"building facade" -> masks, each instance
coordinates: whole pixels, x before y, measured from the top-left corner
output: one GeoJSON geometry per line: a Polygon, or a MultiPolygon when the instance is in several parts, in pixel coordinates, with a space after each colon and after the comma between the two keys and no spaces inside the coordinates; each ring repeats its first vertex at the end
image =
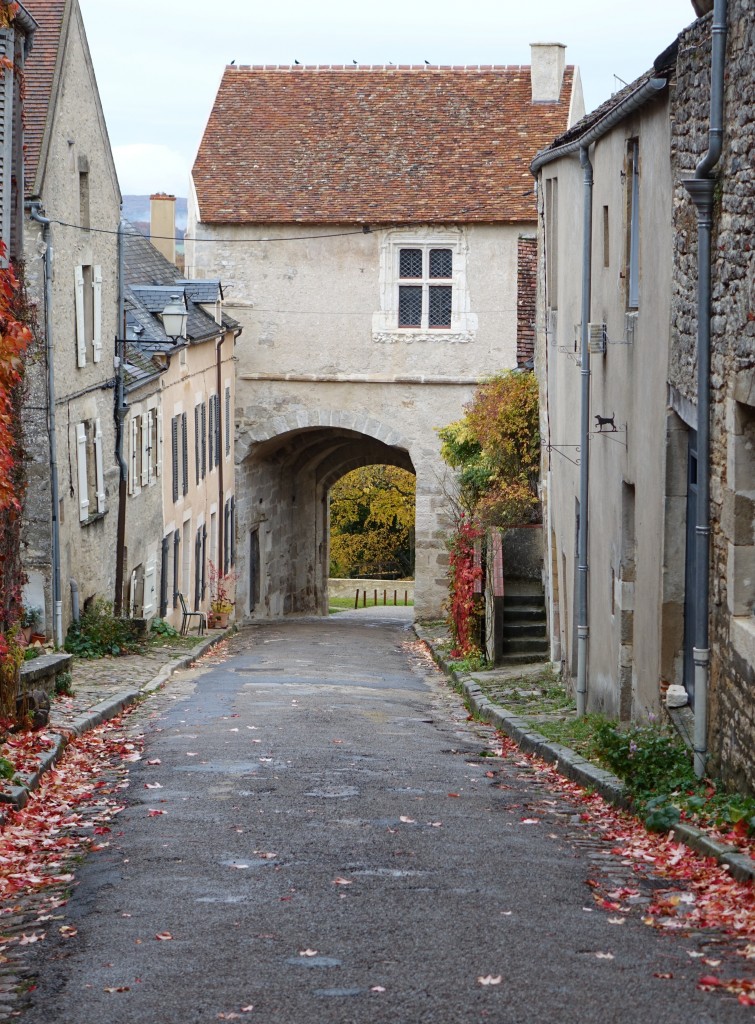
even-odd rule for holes
{"type": "Polygon", "coordinates": [[[564,63],[564,47],[533,47],[533,68],[353,67],[227,67],[194,167],[187,250],[187,274],[200,278],[223,276],[229,309],[245,328],[238,351],[237,450],[240,610],[257,616],[327,612],[328,490],[339,477],[358,466],[383,462],[416,472],[417,479],[415,611],[420,618],[439,616],[445,591],[447,481],[435,430],[460,416],[480,377],[517,365],[517,316],[522,240],[534,236],[536,209],[527,167],[534,151],[582,110],[578,74],[564,63]]]}

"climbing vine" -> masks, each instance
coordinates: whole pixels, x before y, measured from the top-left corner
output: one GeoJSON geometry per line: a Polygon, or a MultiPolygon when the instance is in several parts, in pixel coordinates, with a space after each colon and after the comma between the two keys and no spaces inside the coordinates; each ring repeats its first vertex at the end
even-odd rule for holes
{"type": "MultiPolygon", "coordinates": [[[[32,340],[32,332],[25,320],[23,287],[13,266],[0,266],[0,631],[7,630],[18,616],[21,601],[20,593],[24,580],[20,557],[20,537],[22,504],[25,487],[21,431],[21,403],[25,354],[32,340]]],[[[0,262],[5,258],[5,247],[0,241],[0,262]]]]}
{"type": "Polygon", "coordinates": [[[481,579],[482,571],[475,556],[475,545],[482,535],[482,531],[474,526],[467,516],[461,515],[451,543],[449,558],[449,624],[451,628],[453,644],[451,656],[455,658],[463,658],[480,654],[476,638],[477,631],[476,627],[478,614],[475,601],[475,584],[481,579]]]}

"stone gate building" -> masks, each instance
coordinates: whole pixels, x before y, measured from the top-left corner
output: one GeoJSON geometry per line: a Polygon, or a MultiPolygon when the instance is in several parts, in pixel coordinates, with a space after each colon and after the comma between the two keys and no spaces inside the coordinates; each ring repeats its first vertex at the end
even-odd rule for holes
{"type": "Polygon", "coordinates": [[[532,67],[242,67],[227,67],[194,165],[187,245],[187,276],[223,278],[226,308],[244,327],[237,353],[237,547],[240,572],[237,614],[269,615],[327,612],[328,490],[339,477],[357,467],[377,463],[392,464],[416,473],[416,616],[438,616],[445,591],[447,483],[436,430],[459,417],[478,380],[506,368],[525,360],[531,337],[531,266],[536,207],[528,166],[533,154],[583,112],[578,72],[565,65],[562,45],[535,45],[532,67]]]}

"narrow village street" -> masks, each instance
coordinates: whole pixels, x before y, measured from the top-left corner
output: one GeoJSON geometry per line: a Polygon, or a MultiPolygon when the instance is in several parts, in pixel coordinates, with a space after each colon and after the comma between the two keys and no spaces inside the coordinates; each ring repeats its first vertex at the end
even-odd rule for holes
{"type": "Polygon", "coordinates": [[[46,939],[23,950],[34,977],[25,1023],[190,1024],[235,1019],[278,1024],[462,1022],[712,1022],[740,1021],[747,1010],[733,998],[697,989],[705,958],[716,956],[717,973],[731,977],[745,965],[716,931],[664,934],[641,921],[655,894],[669,886],[611,851],[571,798],[515,751],[503,758],[495,731],[474,721],[416,639],[400,608],[248,626],[193,668],[182,671],[123,722],[127,733],[144,744],[140,759],[129,764],[130,783],[106,846],[75,866],[76,880],[46,939]]]}

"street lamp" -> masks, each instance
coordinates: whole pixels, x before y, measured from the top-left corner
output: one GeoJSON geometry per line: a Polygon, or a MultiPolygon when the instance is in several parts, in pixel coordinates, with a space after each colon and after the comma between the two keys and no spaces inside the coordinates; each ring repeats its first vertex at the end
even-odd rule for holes
{"type": "Polygon", "coordinates": [[[188,315],[185,304],[180,299],[180,295],[176,294],[171,296],[169,303],[166,305],[162,313],[162,321],[165,332],[174,342],[179,338],[184,338],[186,335],[186,327],[188,315]]]}

